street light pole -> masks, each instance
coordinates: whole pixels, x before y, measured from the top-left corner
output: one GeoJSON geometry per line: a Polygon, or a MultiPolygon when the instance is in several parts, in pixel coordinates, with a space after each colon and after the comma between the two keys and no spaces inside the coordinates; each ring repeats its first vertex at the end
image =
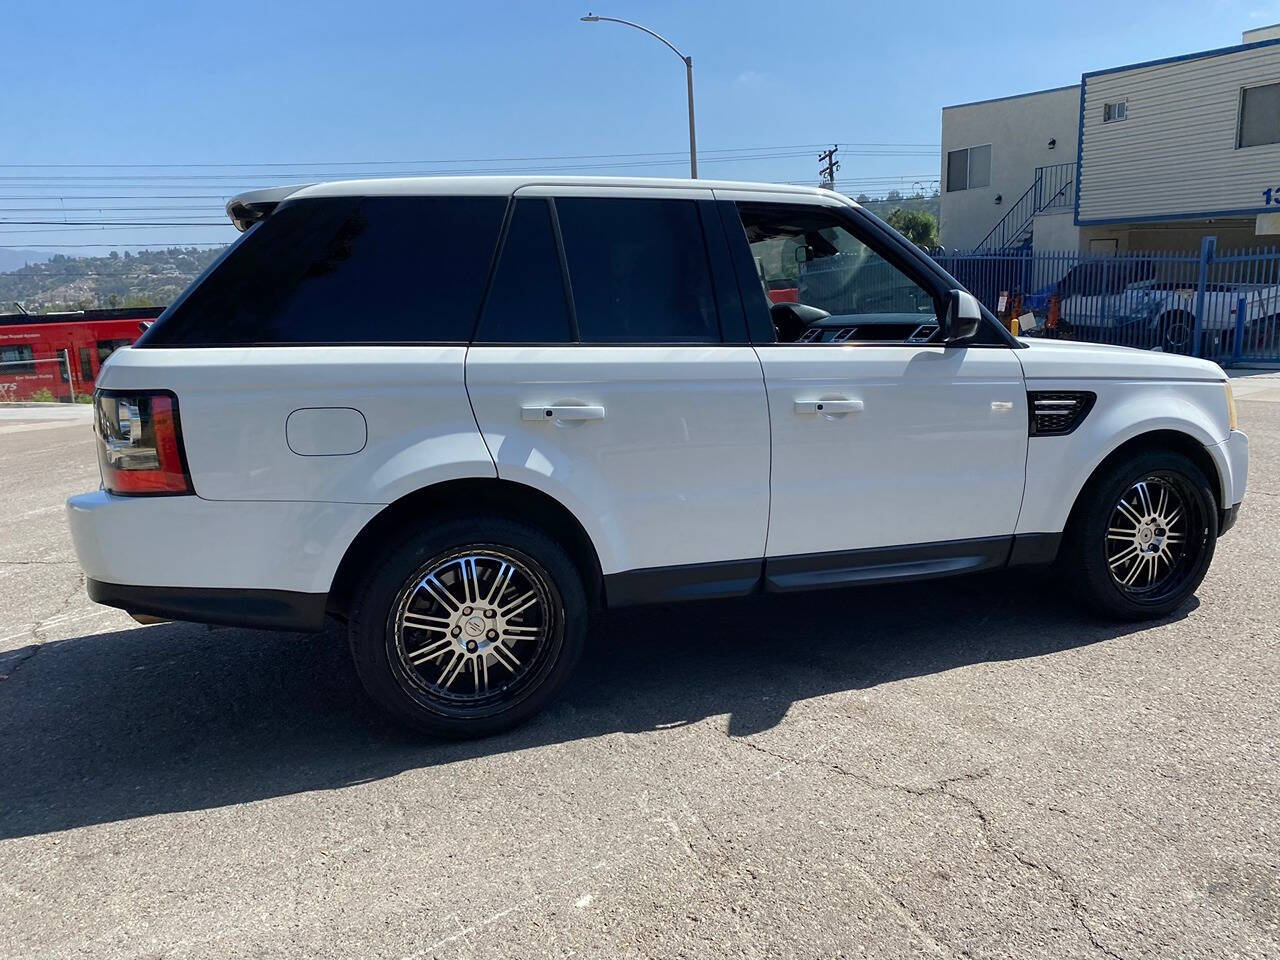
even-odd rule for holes
{"type": "Polygon", "coordinates": [[[697,161],[693,82],[693,62],[691,57],[684,54],[664,37],[652,30],[639,24],[623,19],[588,14],[580,19],[584,22],[592,23],[599,22],[611,22],[635,28],[655,38],[675,53],[685,63],[687,85],[690,158],[690,177],[697,180],[697,161]]]}

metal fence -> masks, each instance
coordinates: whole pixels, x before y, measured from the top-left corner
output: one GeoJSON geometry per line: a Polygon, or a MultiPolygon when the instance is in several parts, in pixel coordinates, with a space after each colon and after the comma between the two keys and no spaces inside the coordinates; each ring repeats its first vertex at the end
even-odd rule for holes
{"type": "Polygon", "coordinates": [[[1213,238],[1206,238],[1199,253],[1143,252],[1104,255],[1026,250],[954,252],[934,251],[933,258],[993,311],[998,312],[1002,295],[1007,295],[1006,309],[1035,316],[1028,333],[1183,353],[1211,358],[1224,365],[1280,361],[1280,249],[1219,251],[1213,238]]]}

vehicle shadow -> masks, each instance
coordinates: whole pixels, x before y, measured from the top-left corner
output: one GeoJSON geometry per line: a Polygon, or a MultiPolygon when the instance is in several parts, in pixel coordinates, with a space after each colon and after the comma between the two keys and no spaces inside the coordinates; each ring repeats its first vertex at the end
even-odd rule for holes
{"type": "Polygon", "coordinates": [[[475,742],[451,743],[419,739],[387,720],[362,696],[338,627],[309,636],[167,624],[46,643],[17,667],[0,686],[0,837],[12,838],[167,812],[203,809],[384,778],[411,769],[619,732],[654,731],[728,713],[728,735],[745,736],[770,728],[798,701],[984,662],[1043,656],[1124,635],[1142,627],[1095,621],[1029,578],[1004,575],[946,582],[626,610],[602,615],[593,627],[587,654],[565,695],[548,712],[511,733],[475,742]]]}

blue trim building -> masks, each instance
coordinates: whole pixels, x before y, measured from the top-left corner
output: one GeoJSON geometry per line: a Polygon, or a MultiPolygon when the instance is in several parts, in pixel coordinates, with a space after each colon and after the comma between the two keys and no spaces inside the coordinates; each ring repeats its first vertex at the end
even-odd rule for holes
{"type": "Polygon", "coordinates": [[[1280,185],[1280,27],[1247,32],[1242,44],[1084,73],[1080,85],[944,108],[943,114],[942,243],[948,247],[994,249],[1030,244],[1040,249],[1072,249],[1100,253],[1130,250],[1196,250],[1203,236],[1218,236],[1220,248],[1270,246],[1280,243],[1280,185]],[[961,186],[962,161],[974,148],[990,178],[972,176],[961,186]],[[1066,109],[1074,111],[1074,137],[1050,133],[1046,125],[1062,126],[1066,109]]]}

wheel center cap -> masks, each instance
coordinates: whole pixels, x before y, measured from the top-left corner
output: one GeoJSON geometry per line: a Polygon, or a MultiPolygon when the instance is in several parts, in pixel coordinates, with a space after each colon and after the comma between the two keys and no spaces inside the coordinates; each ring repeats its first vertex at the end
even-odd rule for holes
{"type": "Polygon", "coordinates": [[[467,620],[463,625],[463,629],[467,636],[477,638],[484,634],[486,628],[485,623],[482,617],[476,616],[467,620]]]}

